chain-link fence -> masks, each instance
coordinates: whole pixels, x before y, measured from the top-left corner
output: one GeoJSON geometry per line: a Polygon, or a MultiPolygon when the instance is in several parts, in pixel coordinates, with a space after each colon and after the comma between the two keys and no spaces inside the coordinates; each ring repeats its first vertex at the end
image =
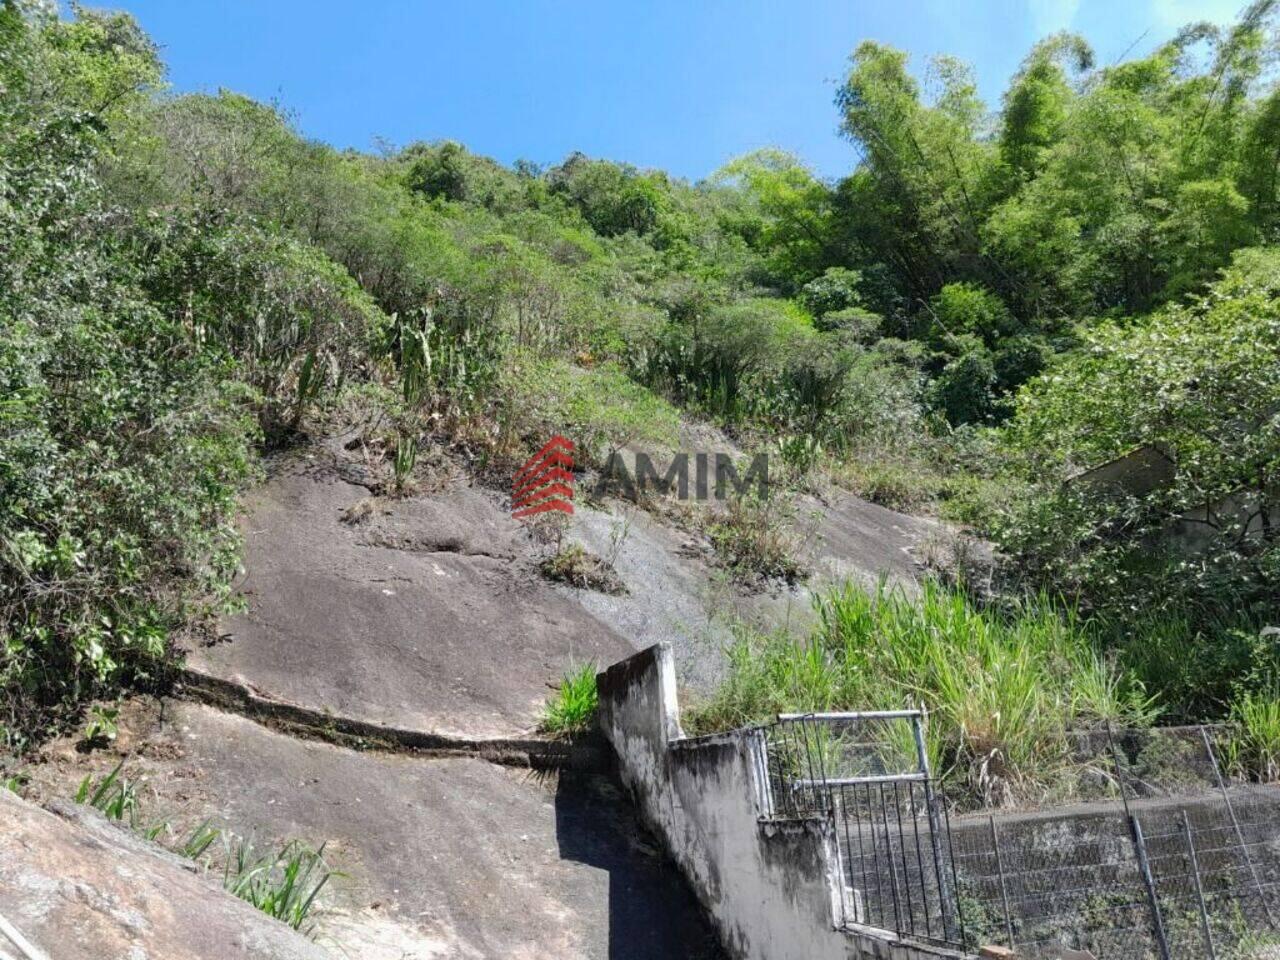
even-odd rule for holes
{"type": "Polygon", "coordinates": [[[953,818],[952,830],[961,914],[974,942],[1012,946],[1019,957],[1058,957],[1074,950],[1103,960],[1220,958],[1280,958],[1280,789],[1248,783],[1232,777],[1230,733],[1197,728],[1106,731],[1079,736],[1073,761],[1063,768],[1074,803],[1030,806],[1017,812],[971,813],[953,818]]]}
{"type": "Polygon", "coordinates": [[[787,715],[761,730],[768,787],[767,817],[827,816],[834,825],[844,884],[843,920],[973,952],[983,945],[1009,946],[1021,958],[1096,958],[1100,960],[1280,960],[1280,788],[1247,782],[1231,730],[1198,727],[1076,733],[1058,771],[1044,781],[1033,802],[1023,790],[1016,809],[976,810],[972,792],[948,794],[929,771],[922,716],[913,710],[872,713],[787,715]]]}

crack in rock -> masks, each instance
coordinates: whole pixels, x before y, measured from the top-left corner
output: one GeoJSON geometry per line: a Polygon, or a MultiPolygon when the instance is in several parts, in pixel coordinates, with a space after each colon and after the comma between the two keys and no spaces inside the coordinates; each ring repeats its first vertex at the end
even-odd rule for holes
{"type": "Polygon", "coordinates": [[[500,553],[471,547],[463,537],[451,536],[436,538],[422,537],[394,536],[383,534],[376,534],[360,541],[360,545],[384,548],[419,554],[451,554],[468,557],[482,557],[503,561],[511,561],[516,560],[515,553],[500,553]]]}

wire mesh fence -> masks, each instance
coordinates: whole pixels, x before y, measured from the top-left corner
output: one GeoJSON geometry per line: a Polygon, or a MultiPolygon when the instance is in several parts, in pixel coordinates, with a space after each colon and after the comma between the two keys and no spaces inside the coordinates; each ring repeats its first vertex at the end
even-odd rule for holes
{"type": "Polygon", "coordinates": [[[1177,960],[1208,957],[1259,960],[1280,955],[1280,790],[1233,780],[1222,757],[1231,747],[1205,728],[1094,733],[1080,738],[1071,805],[1034,807],[1018,812],[957,817],[953,832],[961,911],[975,941],[1012,946],[1019,957],[1058,957],[1068,948],[1098,958],[1177,960]]]}
{"type": "Polygon", "coordinates": [[[1103,960],[1280,960],[1280,788],[1249,783],[1240,775],[1230,731],[1201,728],[1090,731],[1076,735],[1060,772],[1038,798],[1013,810],[975,811],[972,794],[946,793],[929,771],[921,716],[912,710],[862,714],[815,714],[785,717],[763,729],[767,817],[826,816],[834,825],[844,885],[843,920],[970,951],[987,944],[1010,946],[1022,958],[1093,957],[1103,960]]]}

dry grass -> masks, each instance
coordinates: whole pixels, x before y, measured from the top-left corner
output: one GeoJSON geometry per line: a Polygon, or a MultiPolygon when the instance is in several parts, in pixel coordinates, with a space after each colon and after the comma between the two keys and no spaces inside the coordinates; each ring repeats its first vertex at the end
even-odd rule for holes
{"type": "Polygon", "coordinates": [[[789,503],[776,496],[769,498],[743,497],[728,500],[723,511],[708,520],[706,529],[717,558],[740,582],[749,583],[776,578],[792,585],[806,578],[809,572],[799,558],[802,542],[793,525],[794,510],[789,503]]]}
{"type": "Polygon", "coordinates": [[[612,595],[618,595],[626,592],[626,587],[617,574],[612,564],[590,552],[578,543],[565,545],[543,561],[540,567],[543,576],[552,581],[561,582],[580,589],[589,589],[612,595]]]}

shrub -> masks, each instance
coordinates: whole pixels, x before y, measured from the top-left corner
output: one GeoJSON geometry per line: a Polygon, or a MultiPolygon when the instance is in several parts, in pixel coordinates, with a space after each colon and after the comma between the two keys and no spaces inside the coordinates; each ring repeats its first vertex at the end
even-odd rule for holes
{"type": "Polygon", "coordinates": [[[306,409],[323,391],[334,389],[369,362],[370,349],[383,339],[390,322],[342,267],[332,262],[320,250],[250,225],[220,223],[221,217],[197,217],[167,221],[163,233],[148,243],[146,288],[155,302],[176,315],[181,313],[194,342],[234,358],[238,375],[258,391],[260,419],[269,436],[299,426],[306,409]]]}
{"type": "Polygon", "coordinates": [[[831,267],[826,269],[821,276],[810,281],[801,288],[799,300],[815,318],[822,318],[830,314],[861,306],[861,299],[858,288],[861,281],[861,272],[841,267],[831,267]]]}
{"type": "Polygon", "coordinates": [[[1019,392],[1016,416],[1007,429],[1008,450],[1038,493],[1013,509],[995,532],[1029,572],[1085,594],[1093,603],[1118,609],[1149,605],[1154,609],[1218,611],[1255,607],[1260,615],[1274,608],[1278,572],[1271,564],[1280,531],[1264,518],[1275,509],[1273,482],[1280,468],[1280,435],[1274,418],[1280,401],[1280,256],[1270,251],[1244,251],[1205,296],[1129,324],[1108,324],[1089,332],[1082,350],[1061,360],[1019,392]],[[1177,466],[1171,481],[1140,494],[1065,481],[1082,467],[1102,464],[1145,444],[1167,452],[1177,466]],[[1190,544],[1173,529],[1179,516],[1205,514],[1190,544]]]}
{"type": "Polygon", "coordinates": [[[995,418],[997,410],[997,374],[993,360],[986,348],[979,344],[971,344],[958,356],[948,361],[930,386],[929,398],[932,405],[943,412],[952,425],[989,422],[995,418]]]}
{"type": "Polygon", "coordinates": [[[976,336],[989,345],[1013,332],[1014,320],[1008,309],[998,296],[975,284],[962,282],[946,284],[931,303],[938,328],[937,334],[943,338],[958,337],[966,334],[976,336]]]}
{"type": "MultiPolygon", "coordinates": [[[[91,42],[49,48],[37,20],[26,20],[17,6],[0,7],[0,82],[7,90],[0,112],[0,245],[8,251],[0,261],[0,744],[18,749],[97,690],[158,674],[170,630],[203,610],[235,566],[236,535],[230,522],[237,492],[251,472],[251,394],[237,385],[226,354],[195,339],[184,315],[153,302],[139,282],[138,247],[123,241],[101,195],[96,172],[105,147],[100,124],[83,122],[81,99],[107,87],[117,110],[128,104],[132,87],[145,80],[122,20],[112,30],[118,45],[92,40],[103,23],[91,16],[85,23],[91,42]]],[[[133,238],[156,238],[151,227],[141,226],[133,238]]]]}
{"type": "Polygon", "coordinates": [[[576,459],[584,463],[604,464],[611,452],[630,442],[651,448],[673,449],[678,442],[679,413],[669,403],[627,377],[617,366],[607,364],[585,369],[560,360],[542,358],[526,352],[517,352],[503,369],[499,387],[499,414],[509,432],[520,438],[528,437],[539,446],[552,434],[560,433],[573,440],[577,448],[576,459]]]}

